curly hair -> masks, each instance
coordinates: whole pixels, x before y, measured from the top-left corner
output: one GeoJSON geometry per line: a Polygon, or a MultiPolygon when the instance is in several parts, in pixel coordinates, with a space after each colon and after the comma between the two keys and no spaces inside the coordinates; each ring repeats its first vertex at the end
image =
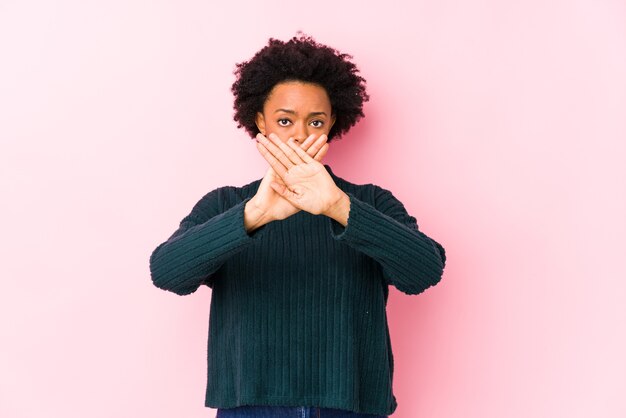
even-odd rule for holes
{"type": "Polygon", "coordinates": [[[248,61],[236,64],[236,80],[230,88],[235,97],[234,106],[235,111],[234,118],[238,128],[244,127],[253,139],[259,131],[255,122],[257,112],[262,112],[265,101],[275,85],[285,81],[301,81],[315,84],[324,88],[329,96],[332,112],[336,117],[335,122],[328,134],[328,144],[335,137],[340,138],[363,116],[363,102],[370,100],[366,90],[365,79],[357,74],[359,70],[354,63],[350,62],[351,55],[339,52],[331,47],[317,43],[312,37],[297,30],[297,34],[286,43],[270,37],[268,44],[259,51],[248,61]]]}

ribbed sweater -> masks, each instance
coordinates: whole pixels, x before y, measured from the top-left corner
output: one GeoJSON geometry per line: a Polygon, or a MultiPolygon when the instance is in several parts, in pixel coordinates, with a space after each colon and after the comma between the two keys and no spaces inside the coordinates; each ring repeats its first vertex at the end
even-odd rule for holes
{"type": "Polygon", "coordinates": [[[335,175],[328,164],[323,164],[337,185],[350,197],[349,221],[345,227],[330,217],[301,211],[283,220],[270,222],[250,232],[244,228],[244,206],[255,195],[262,178],[240,187],[226,186],[212,190],[201,198],[170,237],[155,248],[149,259],[152,282],[156,287],[182,295],[192,294],[203,284],[212,289],[210,306],[205,407],[230,408],[244,405],[311,406],[343,409],[366,414],[389,415],[397,408],[397,402],[392,390],[394,364],[386,311],[390,284],[405,294],[415,295],[438,283],[442,276],[446,258],[444,248],[419,230],[416,220],[390,191],[373,184],[354,184],[335,175]]]}

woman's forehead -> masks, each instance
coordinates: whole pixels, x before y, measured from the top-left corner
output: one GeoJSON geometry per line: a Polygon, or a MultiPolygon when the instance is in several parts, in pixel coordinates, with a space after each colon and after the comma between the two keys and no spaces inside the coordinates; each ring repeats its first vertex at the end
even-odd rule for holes
{"type": "Polygon", "coordinates": [[[308,112],[325,112],[330,106],[330,102],[326,90],[322,87],[316,84],[299,82],[285,82],[275,85],[267,99],[266,105],[270,107],[278,109],[280,108],[297,113],[304,109],[308,112]],[[319,108],[315,110],[312,108],[319,108]]]}

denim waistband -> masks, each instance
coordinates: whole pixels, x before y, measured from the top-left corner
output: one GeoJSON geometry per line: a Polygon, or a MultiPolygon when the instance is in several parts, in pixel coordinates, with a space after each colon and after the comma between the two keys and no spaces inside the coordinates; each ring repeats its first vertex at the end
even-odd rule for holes
{"type": "Polygon", "coordinates": [[[256,405],[246,405],[233,408],[218,408],[216,418],[388,418],[387,415],[364,414],[346,410],[330,408],[301,406],[293,407],[256,405]]]}

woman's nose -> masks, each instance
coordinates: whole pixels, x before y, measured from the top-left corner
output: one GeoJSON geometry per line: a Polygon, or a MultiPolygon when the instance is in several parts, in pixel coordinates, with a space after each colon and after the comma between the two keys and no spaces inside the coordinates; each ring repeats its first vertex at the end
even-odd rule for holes
{"type": "Polygon", "coordinates": [[[303,143],[308,136],[308,134],[306,128],[301,125],[296,127],[293,138],[295,138],[293,139],[299,143],[303,143]]]}

